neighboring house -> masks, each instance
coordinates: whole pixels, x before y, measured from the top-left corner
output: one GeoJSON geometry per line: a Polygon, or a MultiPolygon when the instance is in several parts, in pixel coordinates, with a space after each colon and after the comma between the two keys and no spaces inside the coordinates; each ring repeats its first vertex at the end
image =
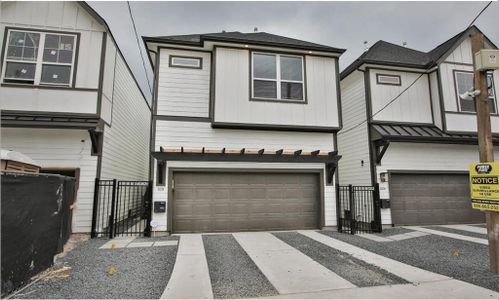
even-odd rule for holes
{"type": "Polygon", "coordinates": [[[22,152],[39,163],[44,173],[58,173],[77,177],[79,184],[76,206],[73,215],[73,232],[90,232],[95,178],[134,180],[149,180],[149,149],[151,110],[104,20],[84,2],[1,2],[0,10],[1,70],[0,86],[1,108],[1,148],[22,152]]]}
{"type": "MultiPolygon", "coordinates": [[[[470,163],[478,161],[478,153],[476,131],[476,115],[473,101],[463,100],[457,96],[473,87],[473,71],[470,35],[480,30],[473,26],[426,53],[382,41],[376,43],[341,73],[342,113],[344,128],[338,135],[339,152],[343,155],[339,165],[339,182],[343,184],[366,185],[380,184],[381,198],[391,201],[383,201],[382,224],[439,224],[484,222],[484,214],[471,209],[467,172],[470,163]],[[403,94],[396,100],[390,103],[399,93],[403,94]]],[[[489,74],[491,118],[495,144],[499,143],[499,120],[497,96],[499,83],[499,73],[489,74]]],[[[486,39],[486,48],[497,48],[490,40],[486,39]]]]}
{"type": "Polygon", "coordinates": [[[217,33],[143,38],[155,71],[155,95],[153,101],[153,138],[151,149],[155,161],[152,169],[154,177],[153,198],[154,203],[153,230],[175,232],[237,231],[303,228],[317,228],[336,225],[335,181],[334,174],[338,157],[336,151],[336,134],[342,125],[339,115],[339,83],[338,60],[344,50],[262,32],[249,33],[223,32],[217,33]]]}

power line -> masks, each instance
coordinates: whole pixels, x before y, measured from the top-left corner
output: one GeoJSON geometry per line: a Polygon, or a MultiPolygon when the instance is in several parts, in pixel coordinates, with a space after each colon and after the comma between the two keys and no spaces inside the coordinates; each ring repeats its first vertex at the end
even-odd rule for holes
{"type": "Polygon", "coordinates": [[[148,85],[149,90],[152,96],[153,92],[153,89],[152,89],[147,70],[145,62],[141,48],[139,38],[137,31],[137,30],[133,16],[129,1],[127,1],[127,4],[129,13],[132,23],[138,48],[144,70],[148,85]]]}
{"type": "MultiPolygon", "coordinates": [[[[380,113],[390,105],[398,99],[410,88],[424,75],[434,66],[431,66],[424,71],[408,86],[395,97],[380,109],[373,114],[367,119],[366,119],[350,128],[343,130],[338,133],[338,135],[341,135],[349,132],[357,128],[367,122],[371,120],[372,120],[372,118],[380,113]]],[[[491,4],[494,1],[490,1],[475,17],[472,21],[466,28],[465,30],[469,29],[482,14],[491,4]]]]}

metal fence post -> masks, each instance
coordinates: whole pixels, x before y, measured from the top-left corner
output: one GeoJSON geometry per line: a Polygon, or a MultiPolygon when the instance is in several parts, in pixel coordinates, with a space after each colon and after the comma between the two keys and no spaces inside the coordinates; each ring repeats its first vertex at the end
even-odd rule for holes
{"type": "Polygon", "coordinates": [[[146,213],[146,224],[144,230],[144,236],[149,237],[151,236],[151,224],[152,210],[152,190],[153,182],[149,181],[146,194],[146,203],[145,207],[146,213]]]}
{"type": "Polygon", "coordinates": [[[94,196],[92,212],[91,234],[91,238],[95,238],[96,236],[96,228],[97,216],[97,212],[99,196],[100,189],[99,187],[100,179],[96,177],[95,181],[94,190],[94,196]]]}
{"type": "Polygon", "coordinates": [[[349,217],[350,227],[350,231],[352,235],[355,234],[356,228],[354,215],[355,213],[355,205],[354,192],[353,185],[350,184],[348,187],[349,187],[349,204],[350,212],[349,217]]]}
{"type": "Polygon", "coordinates": [[[338,232],[342,233],[341,209],[341,205],[340,200],[341,202],[341,196],[340,185],[338,184],[336,184],[336,205],[337,223],[337,228],[338,232]]]}
{"type": "Polygon", "coordinates": [[[117,194],[117,180],[113,178],[112,200],[111,198],[111,213],[109,217],[109,238],[113,238],[114,236],[114,227],[115,209],[115,205],[117,194]]]}
{"type": "Polygon", "coordinates": [[[381,205],[380,200],[379,183],[376,183],[374,187],[373,198],[374,203],[373,207],[375,216],[376,228],[376,232],[382,232],[381,215],[381,205]]]}

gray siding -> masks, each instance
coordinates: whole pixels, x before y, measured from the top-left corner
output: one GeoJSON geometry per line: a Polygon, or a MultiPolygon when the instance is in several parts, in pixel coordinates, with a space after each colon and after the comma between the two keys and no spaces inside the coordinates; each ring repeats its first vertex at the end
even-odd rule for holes
{"type": "Polygon", "coordinates": [[[370,169],[369,162],[370,164],[367,122],[350,131],[343,133],[366,119],[366,109],[364,79],[364,74],[359,71],[355,71],[340,82],[341,90],[343,129],[338,135],[338,149],[339,153],[342,157],[339,162],[339,184],[371,185],[370,169]],[[360,165],[363,159],[364,165],[360,165]]]}
{"type": "Polygon", "coordinates": [[[111,126],[105,125],[102,158],[101,178],[105,179],[138,180],[147,180],[149,175],[149,145],[151,112],[142,95],[139,88],[127,68],[121,55],[117,54],[116,61],[114,81],[112,115],[112,121],[111,126]]]}

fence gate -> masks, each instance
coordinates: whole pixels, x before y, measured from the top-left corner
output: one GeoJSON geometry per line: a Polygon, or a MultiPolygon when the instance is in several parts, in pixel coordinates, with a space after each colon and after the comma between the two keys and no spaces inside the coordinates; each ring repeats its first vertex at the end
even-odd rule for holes
{"type": "Polygon", "coordinates": [[[150,236],[151,229],[150,225],[151,217],[152,187],[152,182],[148,181],[133,181],[101,180],[96,177],[95,184],[91,237],[101,237],[103,236],[111,238],[118,236],[132,236],[137,235],[146,236],[150,236]]]}
{"type": "Polygon", "coordinates": [[[378,183],[374,186],[369,186],[337,185],[337,209],[338,231],[340,232],[354,234],[358,232],[363,232],[367,233],[374,232],[381,232],[381,215],[380,208],[379,187],[378,183]]]}

